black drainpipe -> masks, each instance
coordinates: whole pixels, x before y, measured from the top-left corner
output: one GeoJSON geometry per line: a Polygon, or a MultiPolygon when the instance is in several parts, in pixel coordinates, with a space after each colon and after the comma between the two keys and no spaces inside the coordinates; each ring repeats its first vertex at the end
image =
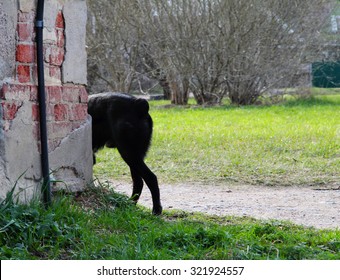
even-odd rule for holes
{"type": "Polygon", "coordinates": [[[49,172],[48,145],[47,131],[46,116],[46,104],[45,91],[44,70],[43,37],[43,22],[44,4],[44,0],[38,0],[35,26],[36,28],[36,38],[37,60],[38,87],[39,113],[40,111],[40,129],[41,151],[41,159],[43,182],[42,187],[43,201],[46,207],[51,204],[51,192],[49,172]]]}

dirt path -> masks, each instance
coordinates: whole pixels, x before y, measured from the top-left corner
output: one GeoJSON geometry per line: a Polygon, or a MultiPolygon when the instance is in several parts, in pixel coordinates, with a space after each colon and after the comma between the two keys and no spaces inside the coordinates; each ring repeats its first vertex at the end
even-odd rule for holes
{"type": "MultiPolygon", "coordinates": [[[[179,209],[192,212],[200,212],[217,215],[225,215],[248,216],[263,219],[269,219],[288,220],[297,224],[319,228],[340,228],[340,186],[336,185],[327,187],[275,187],[253,186],[235,186],[219,185],[211,186],[198,183],[192,183],[188,184],[161,185],[161,196],[162,204],[164,209],[179,209]]],[[[115,191],[130,195],[133,187],[128,183],[116,182],[112,182],[115,191]]],[[[139,203],[150,208],[152,205],[151,196],[146,186],[139,203]]]]}

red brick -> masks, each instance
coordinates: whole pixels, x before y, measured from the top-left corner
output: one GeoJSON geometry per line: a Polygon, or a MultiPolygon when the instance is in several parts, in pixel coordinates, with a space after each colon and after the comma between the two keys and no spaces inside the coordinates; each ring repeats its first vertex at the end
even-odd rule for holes
{"type": "Polygon", "coordinates": [[[64,86],[63,89],[62,97],[63,101],[75,103],[78,103],[79,101],[79,87],[77,86],[64,86]]]}
{"type": "Polygon", "coordinates": [[[2,99],[6,99],[6,96],[9,90],[10,86],[7,84],[3,84],[3,85],[0,92],[0,98],[2,99]]]}
{"type": "MultiPolygon", "coordinates": [[[[40,124],[37,122],[35,122],[32,127],[34,139],[38,141],[39,139],[40,141],[40,124]]],[[[38,143],[39,150],[40,152],[40,143],[38,143]]]]}
{"type": "Polygon", "coordinates": [[[31,81],[30,74],[30,66],[28,65],[18,65],[17,68],[17,78],[20,83],[27,83],[31,81]]]}
{"type": "Polygon", "coordinates": [[[79,102],[83,103],[87,103],[88,101],[88,94],[85,87],[80,87],[79,98],[79,102]]]}
{"type": "Polygon", "coordinates": [[[60,47],[64,48],[65,43],[65,39],[64,30],[56,30],[57,40],[57,46],[60,47]]]}
{"type": "Polygon", "coordinates": [[[76,104],[72,106],[71,111],[71,116],[70,120],[74,121],[85,120],[87,116],[87,104],[76,104]]]}
{"type": "Polygon", "coordinates": [[[39,105],[37,104],[32,104],[32,120],[35,121],[39,121],[40,117],[39,109],[39,105]]]}
{"type": "Polygon", "coordinates": [[[48,73],[50,77],[57,80],[61,80],[61,71],[59,66],[55,66],[51,65],[50,67],[49,65],[49,73],[48,73]]]}
{"type": "Polygon", "coordinates": [[[62,91],[62,88],[59,86],[50,86],[48,87],[47,88],[47,94],[48,102],[51,103],[60,103],[62,99],[61,95],[62,91]]]}
{"type": "Polygon", "coordinates": [[[21,106],[21,105],[18,104],[14,102],[12,103],[6,102],[2,102],[1,105],[3,109],[3,119],[6,120],[13,120],[15,117],[17,113],[17,112],[21,106]]]}
{"type": "Polygon", "coordinates": [[[54,110],[54,105],[48,104],[47,103],[46,110],[46,119],[48,122],[52,122],[55,121],[54,110]]]}
{"type": "Polygon", "coordinates": [[[64,48],[60,48],[55,46],[50,46],[46,52],[46,54],[45,55],[49,57],[45,57],[45,61],[50,64],[52,65],[61,66],[64,60],[64,48]]]}
{"type": "Polygon", "coordinates": [[[30,89],[30,96],[29,100],[32,101],[37,101],[38,99],[38,94],[37,89],[38,91],[37,86],[31,86],[30,89]]]}
{"type": "MultiPolygon", "coordinates": [[[[1,98],[7,100],[17,100],[15,101],[22,100],[30,100],[30,96],[32,88],[32,86],[31,85],[17,84],[4,84],[1,94],[1,98]]],[[[34,91],[34,87],[33,85],[33,89],[34,91]]]]}
{"type": "Polygon", "coordinates": [[[20,45],[17,45],[16,54],[16,61],[24,63],[33,63],[35,59],[35,53],[34,51],[35,49],[33,45],[22,44],[18,44],[20,45]]]}
{"type": "Polygon", "coordinates": [[[57,15],[56,22],[55,24],[56,28],[64,28],[64,20],[63,16],[62,11],[59,11],[57,15]]]}
{"type": "Polygon", "coordinates": [[[64,104],[58,104],[54,105],[54,115],[55,121],[64,121],[68,120],[68,105],[64,104]]]}
{"type": "Polygon", "coordinates": [[[17,85],[8,84],[4,84],[1,91],[1,98],[5,100],[10,99],[8,100],[13,99],[13,92],[15,93],[17,92],[16,87],[17,89],[17,85]]]}
{"type": "Polygon", "coordinates": [[[21,41],[31,41],[33,40],[33,36],[34,32],[33,24],[29,23],[18,23],[17,28],[18,36],[18,40],[21,41]]]}

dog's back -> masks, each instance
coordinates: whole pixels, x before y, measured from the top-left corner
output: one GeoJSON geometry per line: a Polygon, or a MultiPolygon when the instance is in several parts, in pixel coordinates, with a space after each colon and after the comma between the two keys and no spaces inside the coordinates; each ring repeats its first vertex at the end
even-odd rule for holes
{"type": "Polygon", "coordinates": [[[93,149],[96,151],[105,145],[112,148],[117,147],[121,153],[122,151],[128,149],[134,153],[144,157],[149,147],[152,135],[152,120],[148,112],[149,110],[149,106],[147,101],[143,99],[139,99],[127,94],[109,92],[90,95],[89,97],[88,108],[88,112],[92,117],[92,131],[93,149]]]}

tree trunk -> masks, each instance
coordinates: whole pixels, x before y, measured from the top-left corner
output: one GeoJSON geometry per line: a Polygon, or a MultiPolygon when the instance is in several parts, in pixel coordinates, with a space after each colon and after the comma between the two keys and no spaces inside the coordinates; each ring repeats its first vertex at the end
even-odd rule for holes
{"type": "Polygon", "coordinates": [[[170,100],[171,98],[171,89],[169,83],[166,78],[161,78],[160,80],[159,78],[159,83],[163,90],[164,99],[166,100],[170,100]]]}
{"type": "Polygon", "coordinates": [[[171,103],[177,105],[187,105],[188,103],[188,86],[183,81],[183,88],[180,87],[176,81],[172,81],[171,83],[170,81],[171,95],[171,103]]]}

